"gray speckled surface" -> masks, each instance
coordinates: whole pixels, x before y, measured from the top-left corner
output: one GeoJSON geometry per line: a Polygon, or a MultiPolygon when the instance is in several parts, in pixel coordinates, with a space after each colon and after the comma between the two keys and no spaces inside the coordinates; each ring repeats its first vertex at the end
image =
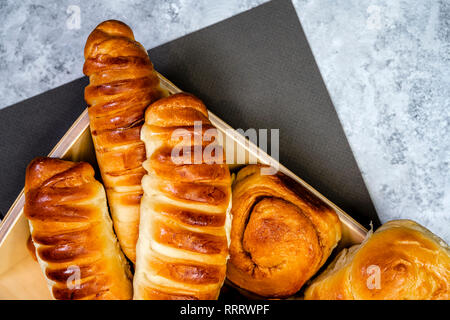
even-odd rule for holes
{"type": "MultiPolygon", "coordinates": [[[[295,6],[328,89],[332,98],[382,222],[397,218],[413,218],[450,243],[450,2],[434,0],[364,1],[358,0],[293,0],[295,6]]],[[[1,108],[68,82],[82,76],[82,51],[87,35],[100,21],[111,18],[120,19],[133,26],[136,38],[148,49],[224,19],[265,2],[261,0],[228,1],[186,0],[165,1],[161,0],[109,1],[10,1],[0,0],[0,66],[1,108]],[[76,23],[69,24],[73,16],[71,5],[80,7],[80,29],[73,29],[76,23]]]]}

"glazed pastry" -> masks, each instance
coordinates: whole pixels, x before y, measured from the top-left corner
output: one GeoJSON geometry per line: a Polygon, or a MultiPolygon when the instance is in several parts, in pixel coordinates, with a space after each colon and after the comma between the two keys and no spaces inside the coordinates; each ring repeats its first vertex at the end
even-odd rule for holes
{"type": "Polygon", "coordinates": [[[229,169],[217,156],[223,156],[222,148],[216,143],[217,131],[210,123],[205,105],[197,97],[183,93],[162,99],[152,104],[147,110],[141,136],[146,145],[147,157],[144,166],[148,173],[142,180],[144,194],[141,204],[140,232],[137,247],[137,259],[134,280],[134,298],[147,300],[160,299],[216,299],[224,280],[228,253],[227,236],[227,216],[231,202],[231,183],[229,169]],[[202,129],[196,129],[194,125],[202,124],[202,129]],[[186,147],[184,151],[176,150],[182,146],[186,147]],[[208,146],[212,147],[216,151],[210,152],[208,146]]]}
{"type": "Polygon", "coordinates": [[[131,275],[128,264],[121,251],[113,230],[107,207],[106,196],[103,186],[94,179],[94,170],[88,163],[77,163],[50,158],[37,158],[30,163],[26,172],[24,214],[29,220],[31,234],[38,261],[45,276],[53,298],[60,300],[97,299],[131,299],[132,295],[131,275]]]}
{"type": "Polygon", "coordinates": [[[240,170],[233,185],[232,198],[232,222],[230,252],[227,271],[227,278],[236,285],[258,295],[266,297],[287,297],[299,291],[303,284],[314,275],[325,262],[341,237],[341,226],[338,218],[334,211],[306,189],[288,177],[280,173],[273,175],[262,175],[260,170],[264,167],[257,165],[250,165],[240,170]]]}
{"type": "Polygon", "coordinates": [[[141,165],[145,158],[145,147],[140,138],[140,132],[144,119],[144,111],[147,106],[161,96],[159,85],[159,80],[145,49],[134,38],[132,30],[122,22],[111,20],[102,23],[92,32],[87,40],[84,53],[85,57],[84,72],[89,77],[90,83],[85,90],[85,99],[89,106],[90,128],[103,181],[106,191],[116,233],[123,251],[131,261],[135,262],[135,247],[138,235],[139,217],[139,206],[142,195],[141,180],[145,172],[141,165]]]}
{"type": "Polygon", "coordinates": [[[450,251],[447,244],[422,226],[410,220],[395,220],[386,223],[366,239],[363,243],[342,251],[333,262],[305,291],[305,299],[350,300],[377,300],[381,299],[400,300],[450,299],[450,251]]]}

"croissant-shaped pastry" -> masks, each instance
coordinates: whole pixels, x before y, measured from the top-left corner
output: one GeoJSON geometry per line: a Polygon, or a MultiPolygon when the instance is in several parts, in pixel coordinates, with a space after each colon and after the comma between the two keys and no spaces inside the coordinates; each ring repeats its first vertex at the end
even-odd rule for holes
{"type": "Polygon", "coordinates": [[[191,95],[183,93],[161,99],[153,104],[146,110],[145,121],[141,135],[146,146],[147,156],[144,166],[148,173],[142,180],[144,194],[141,204],[141,215],[134,285],[134,299],[216,299],[224,280],[228,253],[227,236],[227,217],[231,200],[231,182],[229,170],[224,161],[216,161],[215,155],[223,155],[221,147],[214,143],[217,132],[209,120],[206,107],[199,99],[191,95]],[[183,154],[174,151],[180,146],[185,146],[187,151],[183,154]],[[214,152],[208,153],[208,147],[215,146],[214,152]],[[202,124],[202,128],[197,130],[194,125],[202,124]]]}
{"type": "Polygon", "coordinates": [[[144,119],[144,111],[147,106],[161,96],[159,85],[159,80],[146,51],[134,38],[132,30],[122,22],[111,20],[100,23],[87,39],[84,53],[85,57],[84,72],[89,77],[90,83],[85,90],[85,99],[89,106],[90,128],[102,177],[106,190],[116,233],[123,251],[131,261],[135,262],[135,247],[138,235],[140,201],[142,196],[141,179],[145,172],[141,165],[145,158],[145,147],[140,138],[140,132],[144,119]]]}
{"type": "Polygon", "coordinates": [[[450,250],[447,244],[422,226],[410,220],[395,220],[386,223],[370,236],[361,244],[343,250],[320,276],[315,279],[305,292],[305,299],[336,300],[403,300],[407,299],[416,300],[441,299],[450,300],[450,250]]]}
{"type": "Polygon", "coordinates": [[[109,216],[104,188],[94,177],[94,170],[88,163],[77,163],[50,158],[37,158],[30,163],[26,171],[24,212],[29,221],[32,239],[38,261],[45,276],[53,298],[58,299],[104,299],[111,300],[132,298],[131,274],[126,259],[123,255],[113,231],[111,220],[109,216]]]}
{"type": "Polygon", "coordinates": [[[230,260],[228,261],[227,278],[238,286],[249,291],[265,297],[285,297],[298,292],[305,282],[314,275],[325,262],[341,237],[341,229],[340,222],[334,211],[306,189],[288,177],[280,173],[273,175],[261,175],[262,165],[249,165],[239,171],[233,184],[232,201],[232,222],[230,252],[230,260]]]}

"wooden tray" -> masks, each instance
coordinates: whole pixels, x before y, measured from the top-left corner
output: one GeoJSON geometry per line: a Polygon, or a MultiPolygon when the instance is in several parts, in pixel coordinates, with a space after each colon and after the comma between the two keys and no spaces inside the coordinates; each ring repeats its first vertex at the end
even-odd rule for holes
{"type": "MultiPolygon", "coordinates": [[[[26,243],[29,236],[29,230],[28,223],[23,214],[24,196],[23,189],[0,224],[0,299],[51,299],[50,294],[44,278],[38,264],[31,257],[26,247],[26,243]]],[[[225,137],[223,145],[226,150],[242,156],[243,161],[241,165],[258,162],[278,167],[280,171],[291,177],[310,191],[335,210],[341,221],[343,233],[338,249],[361,243],[367,234],[367,230],[325,197],[266,153],[249,141],[219,118],[210,112],[209,116],[212,123],[225,137]]],[[[94,149],[89,129],[89,121],[87,108],[76,121],[50,153],[49,156],[75,161],[86,161],[90,163],[98,170],[94,149]]],[[[161,86],[168,95],[182,91],[160,74],[161,86]]],[[[227,287],[225,291],[238,293],[233,288],[227,287]]],[[[230,170],[236,170],[239,165],[231,165],[230,170]]]]}

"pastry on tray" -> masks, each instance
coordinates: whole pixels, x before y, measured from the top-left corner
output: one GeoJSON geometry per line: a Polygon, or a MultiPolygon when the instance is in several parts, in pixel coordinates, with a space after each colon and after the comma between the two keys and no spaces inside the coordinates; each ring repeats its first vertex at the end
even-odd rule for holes
{"type": "Polygon", "coordinates": [[[227,278],[236,285],[253,293],[266,297],[287,297],[299,291],[305,282],[309,280],[327,260],[331,252],[341,238],[341,226],[338,218],[334,211],[310,192],[288,177],[280,173],[273,175],[265,175],[261,173],[262,166],[256,165],[249,165],[239,171],[233,184],[232,193],[232,221],[230,255],[227,271],[227,278]]]}
{"type": "Polygon", "coordinates": [[[141,212],[136,267],[134,279],[134,299],[217,299],[225,277],[228,252],[227,232],[227,218],[231,201],[231,180],[228,166],[215,156],[223,156],[222,149],[214,138],[216,131],[209,120],[206,107],[201,100],[189,94],[181,93],[160,100],[152,104],[147,110],[141,136],[146,145],[147,159],[144,164],[147,173],[142,180],[144,194],[141,204],[141,212]],[[201,129],[196,129],[194,125],[202,125],[201,129]]]}
{"type": "Polygon", "coordinates": [[[375,299],[408,300],[450,299],[450,250],[447,244],[422,226],[410,220],[394,220],[384,224],[361,244],[342,251],[321,275],[308,287],[305,293],[305,299],[315,299],[370,300],[375,299]]]}

